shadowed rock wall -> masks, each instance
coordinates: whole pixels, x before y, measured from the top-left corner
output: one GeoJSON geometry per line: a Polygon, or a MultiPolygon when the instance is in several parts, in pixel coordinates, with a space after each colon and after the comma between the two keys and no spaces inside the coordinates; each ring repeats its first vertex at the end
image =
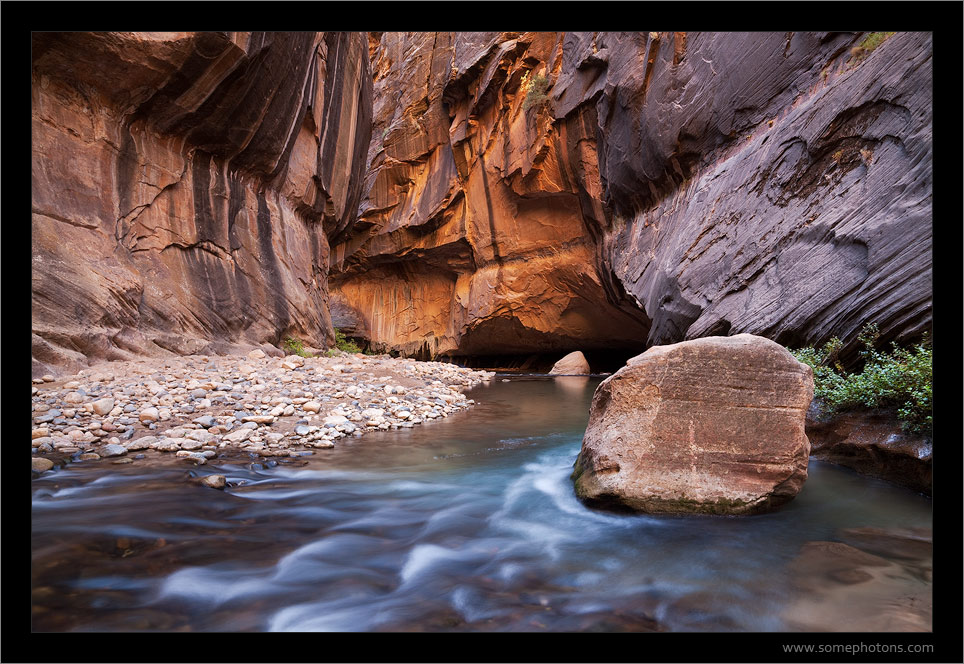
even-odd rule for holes
{"type": "Polygon", "coordinates": [[[56,367],[73,370],[93,359],[125,359],[134,354],[213,352],[240,345],[276,344],[284,334],[294,334],[320,346],[333,338],[327,300],[329,237],[352,223],[359,201],[371,124],[371,85],[366,36],[355,33],[36,33],[33,38],[32,286],[34,374],[56,367]]]}
{"type": "Polygon", "coordinates": [[[456,355],[645,346],[716,334],[755,333],[792,346],[842,337],[847,357],[863,324],[877,322],[885,340],[914,338],[931,325],[931,43],[929,34],[897,33],[872,50],[861,46],[867,33],[383,33],[370,37],[375,89],[374,123],[365,191],[356,225],[333,245],[332,302],[336,323],[386,349],[456,355]],[[526,100],[538,75],[548,78],[545,100],[526,100]]]}
{"type": "Polygon", "coordinates": [[[861,326],[876,321],[887,339],[917,337],[931,323],[932,171],[931,161],[932,121],[931,39],[928,34],[897,33],[871,52],[860,49],[863,33],[695,34],[657,38],[647,95],[615,94],[615,103],[599,112],[610,119],[601,150],[617,221],[610,237],[613,270],[654,322],[648,341],[658,344],[713,334],[752,332],[791,346],[821,342],[837,334],[854,350],[861,326]]]}

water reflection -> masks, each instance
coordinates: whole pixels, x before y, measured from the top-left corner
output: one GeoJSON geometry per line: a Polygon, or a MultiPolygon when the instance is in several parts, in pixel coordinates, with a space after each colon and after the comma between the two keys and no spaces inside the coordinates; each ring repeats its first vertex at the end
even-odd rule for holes
{"type": "MultiPolygon", "coordinates": [[[[808,542],[840,540],[842,529],[930,527],[930,500],[906,490],[815,461],[802,494],[777,513],[740,518],[628,516],[589,511],[574,497],[569,477],[588,416],[588,403],[599,378],[573,377],[546,379],[517,377],[474,390],[475,409],[412,429],[350,439],[302,468],[201,467],[197,471],[123,468],[96,471],[80,464],[34,481],[33,548],[34,629],[38,631],[93,630],[260,630],[407,631],[512,630],[527,631],[766,630],[817,629],[812,617],[859,610],[861,602],[881,601],[881,585],[872,592],[847,591],[823,581],[808,590],[794,583],[808,542]],[[225,473],[230,486],[223,492],[199,486],[190,473],[225,473]]],[[[919,563],[896,590],[929,592],[929,578],[919,563]]],[[[914,567],[906,556],[890,563],[904,570],[914,567]]]]}
{"type": "Polygon", "coordinates": [[[590,381],[590,376],[556,376],[552,379],[556,386],[577,398],[582,397],[585,393],[590,381]]]}

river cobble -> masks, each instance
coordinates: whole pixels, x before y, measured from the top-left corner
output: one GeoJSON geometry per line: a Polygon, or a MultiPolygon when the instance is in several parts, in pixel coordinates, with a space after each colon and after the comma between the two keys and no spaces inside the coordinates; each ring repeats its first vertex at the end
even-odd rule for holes
{"type": "Polygon", "coordinates": [[[268,357],[260,349],[243,356],[189,356],[181,358],[148,359],[100,364],[59,380],[50,375],[32,380],[32,442],[34,475],[53,470],[69,462],[146,463],[174,460],[201,465],[212,459],[312,456],[319,450],[334,448],[339,439],[375,431],[413,427],[424,422],[444,417],[475,404],[462,391],[492,378],[495,373],[468,369],[450,364],[373,356],[342,354],[331,357],[268,357]]]}

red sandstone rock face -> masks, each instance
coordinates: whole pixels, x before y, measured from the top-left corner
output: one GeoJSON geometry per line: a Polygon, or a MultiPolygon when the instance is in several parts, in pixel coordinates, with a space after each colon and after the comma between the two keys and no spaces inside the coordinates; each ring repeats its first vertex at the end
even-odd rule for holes
{"type": "Polygon", "coordinates": [[[579,337],[604,346],[630,348],[716,334],[755,333],[794,347],[842,337],[848,358],[864,323],[877,322],[886,339],[911,339],[931,325],[931,37],[921,33],[897,33],[869,54],[853,52],[865,33],[659,33],[385,33],[371,37],[376,106],[366,189],[356,226],[336,242],[332,291],[346,322],[377,346],[411,352],[462,354],[584,349],[579,337]],[[545,99],[527,108],[526,97],[536,75],[548,78],[545,99]]]}
{"type": "Polygon", "coordinates": [[[361,190],[364,155],[369,141],[371,86],[364,35],[335,33],[35,33],[33,45],[33,124],[32,223],[33,353],[35,374],[53,365],[70,370],[92,359],[127,359],[132,354],[215,352],[232,344],[276,343],[290,333],[321,347],[333,338],[327,304],[328,237],[344,229],[354,218],[361,190]]]}
{"type": "Polygon", "coordinates": [[[595,120],[591,106],[557,123],[545,104],[524,109],[529,80],[537,75],[553,76],[563,61],[562,36],[550,33],[384,33],[374,48],[375,94],[374,125],[367,190],[355,229],[333,248],[332,296],[344,322],[357,334],[369,337],[375,346],[419,354],[479,355],[618,348],[642,349],[649,322],[624,295],[603,264],[597,238],[605,221],[595,150],[595,120]]]}
{"type": "Polygon", "coordinates": [[[793,499],[806,481],[810,445],[804,431],[806,413],[813,395],[812,371],[773,341],[743,333],[730,337],[711,337],[652,348],[629,361],[626,366],[601,383],[594,394],[587,429],[573,475],[577,495],[589,505],[657,513],[687,513],[748,514],[766,511],[793,499]]]}

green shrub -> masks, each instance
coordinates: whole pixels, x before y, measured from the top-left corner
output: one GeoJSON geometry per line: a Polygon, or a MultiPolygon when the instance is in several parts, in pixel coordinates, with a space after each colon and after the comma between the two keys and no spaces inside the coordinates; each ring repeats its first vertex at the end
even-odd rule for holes
{"type": "Polygon", "coordinates": [[[303,342],[299,339],[288,337],[283,341],[283,349],[290,355],[297,355],[303,357],[312,357],[314,356],[305,350],[303,342]]]}
{"type": "Polygon", "coordinates": [[[892,342],[890,351],[884,352],[875,348],[879,333],[876,325],[871,324],[864,327],[858,338],[864,348],[859,352],[864,362],[861,372],[847,373],[836,359],[842,345],[839,339],[833,338],[820,349],[809,347],[791,352],[797,359],[813,368],[815,398],[821,399],[828,414],[855,409],[887,409],[895,411],[905,430],[911,433],[932,434],[932,350],[929,338],[926,334],[920,343],[909,348],[901,348],[892,342]]]}
{"type": "Polygon", "coordinates": [[[549,86],[549,79],[542,75],[537,74],[528,80],[528,84],[526,96],[523,103],[523,110],[527,110],[533,106],[544,104],[548,99],[546,92],[549,86]]]}
{"type": "MultiPolygon", "coordinates": [[[[336,328],[334,331],[335,333],[335,349],[348,353],[357,353],[361,352],[360,347],[353,341],[346,338],[343,332],[336,328]]],[[[328,355],[331,355],[330,350],[328,355]]]]}

